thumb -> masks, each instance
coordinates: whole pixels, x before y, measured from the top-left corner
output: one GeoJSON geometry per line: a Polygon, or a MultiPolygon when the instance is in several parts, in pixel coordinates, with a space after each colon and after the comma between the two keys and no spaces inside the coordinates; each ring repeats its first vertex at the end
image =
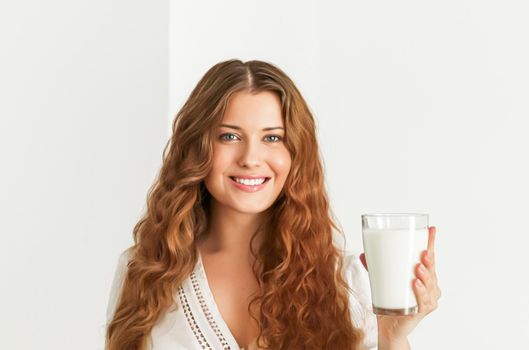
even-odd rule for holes
{"type": "Polygon", "coordinates": [[[368,270],[367,265],[365,258],[365,254],[363,253],[360,254],[360,259],[362,263],[366,270],[368,270]]]}

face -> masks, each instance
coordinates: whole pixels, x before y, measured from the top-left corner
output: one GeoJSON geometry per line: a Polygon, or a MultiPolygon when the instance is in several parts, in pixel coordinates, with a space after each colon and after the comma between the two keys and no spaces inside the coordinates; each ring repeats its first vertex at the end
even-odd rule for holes
{"type": "Polygon", "coordinates": [[[271,206],[280,194],[291,167],[291,157],[284,143],[285,134],[279,97],[270,92],[261,92],[257,94],[251,94],[247,92],[238,92],[231,96],[225,111],[221,125],[214,135],[214,148],[211,172],[205,180],[206,187],[212,196],[215,204],[243,213],[261,213],[271,206]]]}

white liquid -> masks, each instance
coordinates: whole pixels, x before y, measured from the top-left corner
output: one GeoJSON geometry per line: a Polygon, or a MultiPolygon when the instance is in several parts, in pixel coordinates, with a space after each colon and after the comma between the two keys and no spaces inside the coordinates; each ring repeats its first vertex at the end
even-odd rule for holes
{"type": "Polygon", "coordinates": [[[420,261],[421,252],[427,249],[428,237],[428,229],[395,230],[389,229],[382,230],[372,229],[365,229],[363,233],[363,243],[368,271],[373,305],[378,308],[391,309],[402,309],[417,306],[417,302],[412,287],[412,283],[415,278],[415,267],[420,261]]]}

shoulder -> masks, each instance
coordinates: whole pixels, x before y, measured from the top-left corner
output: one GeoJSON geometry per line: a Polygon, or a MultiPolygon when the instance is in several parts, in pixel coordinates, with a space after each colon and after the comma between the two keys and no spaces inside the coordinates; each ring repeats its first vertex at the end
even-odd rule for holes
{"type": "Polygon", "coordinates": [[[349,302],[351,317],[355,327],[363,330],[365,334],[364,345],[367,349],[376,348],[378,337],[376,316],[373,312],[370,285],[367,271],[360,260],[360,255],[355,253],[344,253],[344,276],[350,289],[349,302]]]}
{"type": "Polygon", "coordinates": [[[127,273],[128,263],[131,257],[130,251],[128,249],[120,254],[115,265],[113,278],[110,290],[106,313],[107,323],[109,323],[113,317],[114,313],[126,274],[127,273]]]}

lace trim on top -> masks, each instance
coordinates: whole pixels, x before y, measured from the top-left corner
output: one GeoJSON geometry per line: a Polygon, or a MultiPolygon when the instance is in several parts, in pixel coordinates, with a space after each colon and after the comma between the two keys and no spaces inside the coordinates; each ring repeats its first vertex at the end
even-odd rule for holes
{"type": "Polygon", "coordinates": [[[191,279],[194,291],[198,299],[203,312],[206,317],[211,328],[214,332],[221,343],[223,347],[223,350],[231,350],[231,348],[220,330],[211,313],[208,307],[204,298],[198,281],[195,272],[191,272],[191,279]]]}
{"type": "Polygon", "coordinates": [[[185,292],[181,286],[178,288],[178,292],[181,303],[186,319],[202,349],[212,349],[203,334],[194,317],[188,302],[185,292]]]}
{"type": "MultiPolygon", "coordinates": [[[[198,299],[203,313],[205,315],[210,327],[213,331],[222,345],[222,350],[232,350],[218,326],[213,317],[208,307],[205,299],[200,288],[195,271],[193,271],[190,276],[194,292],[198,299]]],[[[179,298],[187,321],[195,337],[199,343],[202,349],[207,349],[212,350],[211,346],[206,339],[203,333],[198,325],[192,312],[184,289],[180,286],[178,289],[179,298]]]]}

